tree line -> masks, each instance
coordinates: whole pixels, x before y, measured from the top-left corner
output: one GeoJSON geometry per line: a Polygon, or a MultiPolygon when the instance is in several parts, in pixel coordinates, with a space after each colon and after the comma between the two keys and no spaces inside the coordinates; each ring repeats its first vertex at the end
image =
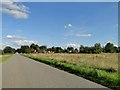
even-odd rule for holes
{"type": "Polygon", "coordinates": [[[48,47],[44,45],[42,46],[38,46],[40,45],[34,44],[34,43],[29,46],[28,45],[24,45],[17,49],[15,49],[9,46],[6,47],[2,50],[0,50],[0,54],[13,53],[17,53],[15,52],[20,53],[89,53],[93,54],[106,53],[116,53],[120,52],[120,47],[116,47],[114,44],[109,42],[110,43],[107,43],[103,48],[100,43],[93,44],[95,45],[93,46],[85,46],[81,45],[78,50],[78,48],[70,47],[68,47],[64,49],[60,47],[54,47],[54,46],[50,48],[46,48],[48,47]]]}

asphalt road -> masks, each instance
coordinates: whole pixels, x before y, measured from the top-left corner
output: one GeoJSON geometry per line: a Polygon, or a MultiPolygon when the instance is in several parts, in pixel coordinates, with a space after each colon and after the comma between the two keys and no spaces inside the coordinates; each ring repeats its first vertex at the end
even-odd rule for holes
{"type": "Polygon", "coordinates": [[[70,74],[64,71],[54,68],[50,66],[33,60],[17,54],[14,54],[9,60],[5,61],[2,65],[2,87],[5,88],[107,88],[103,86],[90,81],[85,79],[72,74],[70,74]]]}

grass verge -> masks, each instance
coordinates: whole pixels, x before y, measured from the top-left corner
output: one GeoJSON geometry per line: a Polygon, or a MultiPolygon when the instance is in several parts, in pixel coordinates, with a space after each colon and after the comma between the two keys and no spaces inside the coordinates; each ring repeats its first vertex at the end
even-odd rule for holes
{"type": "Polygon", "coordinates": [[[106,86],[115,90],[119,90],[120,86],[120,80],[118,76],[118,73],[116,72],[108,72],[104,70],[97,69],[88,67],[83,67],[77,66],[73,64],[65,63],[67,62],[58,61],[54,59],[47,59],[33,56],[27,55],[23,55],[25,56],[40,62],[42,62],[46,64],[50,65],[57,68],[68,72],[82,77],[90,80],[100,84],[106,86]]]}
{"type": "Polygon", "coordinates": [[[10,58],[12,55],[13,54],[9,54],[5,55],[2,55],[0,58],[0,62],[3,62],[10,58]]]}

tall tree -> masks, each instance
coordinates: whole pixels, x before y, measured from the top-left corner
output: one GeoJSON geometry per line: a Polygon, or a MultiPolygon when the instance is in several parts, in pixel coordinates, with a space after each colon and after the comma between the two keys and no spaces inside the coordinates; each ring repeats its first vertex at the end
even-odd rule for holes
{"type": "Polygon", "coordinates": [[[16,52],[21,53],[22,53],[22,50],[21,49],[17,49],[16,52]]]}
{"type": "Polygon", "coordinates": [[[120,47],[118,47],[118,51],[120,54],[120,47]]]}
{"type": "Polygon", "coordinates": [[[0,50],[0,55],[4,54],[3,53],[3,50],[0,50]]]}
{"type": "Polygon", "coordinates": [[[75,48],[74,53],[78,53],[79,52],[77,48],[75,48]]]}
{"type": "Polygon", "coordinates": [[[69,53],[73,53],[74,52],[74,48],[72,47],[67,47],[67,52],[69,53]]]}
{"type": "Polygon", "coordinates": [[[55,47],[55,53],[62,53],[63,51],[64,50],[60,47],[55,47]]]}
{"type": "Polygon", "coordinates": [[[82,44],[79,49],[80,54],[81,53],[84,53],[85,52],[84,47],[82,44]]]}
{"type": "Polygon", "coordinates": [[[20,47],[22,48],[21,49],[22,53],[31,53],[31,48],[29,46],[25,45],[20,47]]]}
{"type": "Polygon", "coordinates": [[[8,46],[4,48],[3,52],[6,53],[15,53],[15,49],[9,46],[8,46]]]}
{"type": "Polygon", "coordinates": [[[44,45],[39,47],[40,51],[40,52],[45,53],[47,50],[47,46],[44,45]]]}
{"type": "Polygon", "coordinates": [[[96,43],[93,48],[93,53],[101,53],[102,52],[102,48],[100,43],[96,43]]]}
{"type": "Polygon", "coordinates": [[[38,52],[39,54],[40,50],[40,49],[38,45],[36,44],[34,48],[34,51],[35,49],[37,53],[38,52]]]}
{"type": "Polygon", "coordinates": [[[87,46],[85,46],[84,49],[84,53],[91,53],[91,48],[87,46]]]}
{"type": "Polygon", "coordinates": [[[30,48],[31,48],[35,50],[36,48],[36,46],[33,42],[30,46],[30,48]]]}
{"type": "Polygon", "coordinates": [[[118,53],[119,52],[119,48],[116,46],[114,46],[115,53],[118,53]]]}
{"type": "Polygon", "coordinates": [[[106,53],[114,53],[115,51],[114,44],[109,42],[109,43],[106,44],[104,49],[106,53]]]}

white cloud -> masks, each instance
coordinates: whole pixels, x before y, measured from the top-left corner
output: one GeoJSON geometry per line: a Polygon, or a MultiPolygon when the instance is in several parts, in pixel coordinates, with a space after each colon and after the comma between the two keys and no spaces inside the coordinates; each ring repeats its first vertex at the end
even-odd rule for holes
{"type": "Polygon", "coordinates": [[[37,44],[37,42],[36,41],[28,40],[16,40],[18,41],[14,41],[13,44],[16,46],[27,45],[31,45],[33,43],[37,44]]]}
{"type": "Polygon", "coordinates": [[[8,2],[0,2],[0,3],[2,6],[2,8],[0,8],[0,12],[1,12],[12,15],[13,16],[16,18],[17,18],[21,19],[19,18],[24,19],[28,18],[29,14],[28,16],[28,9],[30,9],[22,4],[18,4],[11,1],[8,2]]]}
{"type": "Polygon", "coordinates": [[[65,29],[70,28],[72,28],[72,24],[68,23],[70,24],[65,25],[64,27],[65,29]]]}
{"type": "Polygon", "coordinates": [[[91,37],[93,35],[89,34],[66,34],[68,35],[64,35],[66,36],[79,37],[91,37]]]}
{"type": "Polygon", "coordinates": [[[81,46],[78,44],[70,43],[66,45],[68,46],[66,47],[72,47],[77,48],[81,46]]]}
{"type": "Polygon", "coordinates": [[[7,43],[9,42],[0,42],[0,49],[4,49],[6,46],[11,46],[7,43]]]}
{"type": "Polygon", "coordinates": [[[0,49],[4,49],[6,46],[10,46],[11,47],[16,48],[16,49],[21,47],[21,45],[28,45],[28,46],[32,44],[33,43],[38,44],[39,45],[37,41],[27,40],[15,40],[17,41],[7,42],[0,42],[0,49]]]}
{"type": "Polygon", "coordinates": [[[68,24],[68,27],[72,27],[72,24],[68,24]]]}
{"type": "Polygon", "coordinates": [[[25,37],[12,35],[8,35],[2,38],[11,39],[24,39],[25,37]]]}
{"type": "Polygon", "coordinates": [[[114,44],[115,47],[118,47],[118,45],[114,44]]]}
{"type": "Polygon", "coordinates": [[[108,43],[110,43],[114,44],[115,47],[118,47],[118,44],[116,44],[111,41],[106,41],[108,42],[104,42],[106,43],[102,46],[104,46],[108,43]]]}

